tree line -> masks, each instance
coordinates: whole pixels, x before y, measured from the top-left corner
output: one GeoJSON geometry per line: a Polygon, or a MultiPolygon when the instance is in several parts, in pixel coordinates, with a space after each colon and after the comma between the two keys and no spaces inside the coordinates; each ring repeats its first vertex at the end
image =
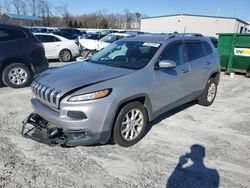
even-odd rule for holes
{"type": "Polygon", "coordinates": [[[83,28],[95,28],[106,29],[110,28],[123,29],[139,29],[140,25],[140,18],[147,16],[137,12],[130,12],[127,8],[121,13],[110,13],[105,10],[100,10],[96,12],[88,14],[77,15],[72,15],[68,10],[67,4],[63,4],[58,6],[52,6],[51,3],[46,0],[3,0],[3,2],[0,6],[0,16],[4,13],[14,13],[20,15],[30,15],[42,18],[42,22],[38,24],[42,26],[55,27],[63,27],[68,26],[66,27],[83,28]]]}

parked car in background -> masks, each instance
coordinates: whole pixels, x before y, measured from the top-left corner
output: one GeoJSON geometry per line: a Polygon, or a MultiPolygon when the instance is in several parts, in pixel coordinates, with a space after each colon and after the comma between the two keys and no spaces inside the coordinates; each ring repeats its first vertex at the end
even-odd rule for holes
{"type": "Polygon", "coordinates": [[[89,32],[90,33],[86,33],[78,37],[78,40],[84,39],[99,40],[100,38],[100,34],[99,33],[89,32]]]}
{"type": "Polygon", "coordinates": [[[67,62],[71,60],[74,57],[79,56],[79,47],[77,42],[75,41],[70,40],[60,36],[52,34],[38,33],[36,33],[35,36],[43,43],[45,51],[46,58],[49,59],[58,59],[63,62],[67,62]]]}
{"type": "Polygon", "coordinates": [[[77,38],[77,36],[73,34],[68,33],[60,31],[61,30],[56,30],[51,32],[49,32],[56,35],[61,36],[70,40],[76,40],[77,38]]]}
{"type": "MultiPolygon", "coordinates": [[[[188,36],[176,34],[169,35],[151,35],[131,37],[117,41],[96,54],[90,59],[84,62],[62,67],[55,70],[46,71],[34,80],[32,84],[33,97],[31,102],[36,113],[30,115],[26,122],[35,122],[38,127],[45,129],[49,133],[45,137],[56,143],[68,146],[81,145],[87,145],[101,143],[107,143],[110,139],[119,145],[127,147],[137,143],[145,134],[148,124],[155,119],[161,114],[188,102],[193,101],[197,101],[200,105],[207,106],[211,105],[215,99],[220,76],[220,66],[219,55],[209,38],[201,36],[188,36]],[[50,126],[50,121],[54,126],[50,126]]],[[[45,143],[50,143],[48,139],[45,143]]]]}
{"type": "Polygon", "coordinates": [[[133,35],[125,33],[113,33],[104,37],[99,40],[85,39],[79,39],[79,42],[81,46],[84,50],[82,54],[86,58],[93,55],[95,53],[108,46],[112,43],[123,38],[125,38],[133,36],[133,35]]]}
{"type": "Polygon", "coordinates": [[[0,82],[3,82],[4,85],[14,88],[19,88],[27,86],[32,82],[33,78],[36,74],[40,73],[48,68],[48,63],[46,57],[45,59],[45,54],[43,44],[32,34],[28,28],[21,27],[17,26],[0,24],[0,82]]]}
{"type": "Polygon", "coordinates": [[[59,28],[58,31],[61,32],[69,34],[71,37],[72,35],[72,39],[76,39],[83,34],[82,33],[80,30],[72,28],[59,28]]]}
{"type": "Polygon", "coordinates": [[[32,32],[35,33],[47,33],[49,30],[46,28],[42,28],[34,27],[33,29],[32,27],[32,32]]]}
{"type": "Polygon", "coordinates": [[[97,44],[96,49],[98,51],[99,51],[104,48],[108,46],[112,43],[118,40],[129,37],[134,36],[135,36],[135,34],[123,33],[114,33],[110,34],[100,39],[97,44]]]}

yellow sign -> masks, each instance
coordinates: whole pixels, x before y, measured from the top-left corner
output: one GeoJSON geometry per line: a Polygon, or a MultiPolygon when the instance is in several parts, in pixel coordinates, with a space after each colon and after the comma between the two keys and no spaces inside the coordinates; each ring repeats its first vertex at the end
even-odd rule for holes
{"type": "Polygon", "coordinates": [[[250,49],[248,48],[234,48],[234,55],[239,56],[243,56],[250,57],[250,49]]]}

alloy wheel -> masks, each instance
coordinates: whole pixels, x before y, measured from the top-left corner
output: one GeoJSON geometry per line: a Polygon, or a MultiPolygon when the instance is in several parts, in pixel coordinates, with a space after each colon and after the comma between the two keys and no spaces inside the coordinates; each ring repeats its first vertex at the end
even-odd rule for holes
{"type": "Polygon", "coordinates": [[[138,109],[133,109],[128,112],[127,112],[122,121],[121,130],[121,134],[124,139],[128,141],[134,140],[140,133],[142,129],[144,121],[143,118],[143,113],[138,109]]]}
{"type": "Polygon", "coordinates": [[[26,71],[22,68],[14,68],[10,70],[8,74],[9,81],[13,84],[15,85],[19,85],[23,84],[27,81],[28,75],[26,71]]]}

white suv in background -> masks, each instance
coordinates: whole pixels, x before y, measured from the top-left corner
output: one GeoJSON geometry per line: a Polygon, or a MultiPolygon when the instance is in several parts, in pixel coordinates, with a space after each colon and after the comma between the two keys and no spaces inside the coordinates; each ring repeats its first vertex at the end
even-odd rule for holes
{"type": "Polygon", "coordinates": [[[127,37],[131,36],[131,34],[123,33],[112,33],[102,38],[98,41],[99,40],[87,39],[79,39],[79,42],[82,47],[88,50],[95,50],[99,51],[104,48],[106,47],[117,40],[127,37]]]}
{"type": "Polygon", "coordinates": [[[67,62],[71,60],[73,58],[71,57],[75,57],[79,56],[79,52],[80,53],[78,44],[76,42],[65,38],[54,34],[40,33],[35,33],[35,36],[43,43],[45,50],[45,55],[47,59],[58,59],[63,62],[67,62]]]}

